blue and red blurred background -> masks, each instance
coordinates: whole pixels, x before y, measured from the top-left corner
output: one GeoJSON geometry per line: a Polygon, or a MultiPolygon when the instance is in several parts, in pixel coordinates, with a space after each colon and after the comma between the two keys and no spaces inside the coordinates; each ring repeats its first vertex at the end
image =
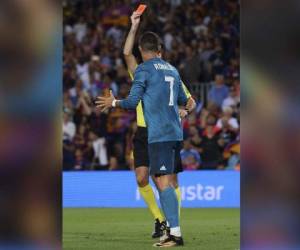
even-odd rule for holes
{"type": "MultiPolygon", "coordinates": [[[[182,152],[182,159],[185,170],[202,170],[207,169],[240,170],[240,138],[239,133],[240,115],[239,22],[239,1],[165,1],[147,1],[148,7],[143,17],[137,37],[145,31],[157,32],[164,42],[163,58],[178,68],[184,82],[197,102],[197,108],[183,123],[185,140],[182,152]]],[[[132,150],[132,138],[136,128],[135,111],[125,111],[121,109],[115,109],[102,114],[95,109],[94,101],[97,96],[106,95],[110,88],[118,98],[124,98],[128,95],[131,84],[122,53],[126,36],[130,26],[130,16],[137,6],[139,1],[64,1],[64,14],[63,87],[63,103],[64,115],[63,128],[64,170],[124,170],[133,169],[132,150]]],[[[137,58],[141,58],[136,44],[133,51],[137,58]]]]}
{"type": "MultiPolygon", "coordinates": [[[[63,88],[62,73],[62,64],[63,50],[60,44],[64,36],[63,32],[61,1],[49,0],[1,1],[0,40],[1,70],[0,113],[1,141],[0,156],[1,170],[1,195],[0,224],[1,246],[14,245],[16,249],[24,249],[26,245],[34,249],[59,248],[61,237],[61,200],[62,140],[61,127],[62,123],[61,104],[63,88]]],[[[242,89],[241,156],[243,166],[241,170],[241,215],[242,249],[299,249],[299,144],[299,132],[298,85],[299,54],[297,49],[299,42],[299,5],[297,1],[273,1],[243,0],[241,4],[241,73],[242,89]]],[[[195,93],[206,93],[205,89],[198,91],[189,86],[197,100],[204,100],[204,106],[207,100],[195,93]]],[[[208,0],[181,1],[168,1],[173,4],[191,2],[205,4],[212,2],[208,0]]],[[[232,1],[215,0],[217,3],[225,5],[232,1]]],[[[123,86],[121,94],[125,95],[127,89],[123,86]]],[[[190,33],[179,30],[189,37],[190,33]]],[[[193,48],[183,52],[189,54],[193,48]]],[[[185,50],[180,46],[179,51],[185,50]]],[[[108,77],[106,82],[112,81],[108,77]]],[[[91,3],[97,1],[85,1],[91,3]]]]}

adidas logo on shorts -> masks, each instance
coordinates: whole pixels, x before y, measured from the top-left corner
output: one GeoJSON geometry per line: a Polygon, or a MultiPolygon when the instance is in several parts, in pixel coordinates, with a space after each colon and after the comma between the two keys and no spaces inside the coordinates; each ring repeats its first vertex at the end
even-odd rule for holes
{"type": "Polygon", "coordinates": [[[160,168],[161,171],[165,171],[166,169],[165,165],[162,165],[160,168]]]}

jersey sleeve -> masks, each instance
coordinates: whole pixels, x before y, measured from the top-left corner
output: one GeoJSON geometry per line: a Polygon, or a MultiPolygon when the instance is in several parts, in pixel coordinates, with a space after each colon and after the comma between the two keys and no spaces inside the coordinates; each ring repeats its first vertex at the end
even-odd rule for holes
{"type": "Polygon", "coordinates": [[[145,91],[146,85],[146,81],[148,77],[149,73],[145,70],[139,67],[138,67],[135,72],[134,77],[133,84],[130,91],[129,96],[125,99],[120,101],[119,104],[121,108],[128,109],[135,109],[142,98],[145,91]]]}
{"type": "Polygon", "coordinates": [[[188,100],[191,96],[191,95],[189,91],[183,82],[182,83],[183,90],[188,100]]]}
{"type": "Polygon", "coordinates": [[[128,69],[128,73],[129,75],[131,80],[135,79],[134,78],[133,73],[129,70],[128,69]]]}
{"type": "MultiPolygon", "coordinates": [[[[134,78],[134,72],[131,72],[129,69],[127,70],[131,80],[135,79],[134,78]]],[[[135,67],[135,71],[138,66],[137,64],[135,67]]]]}
{"type": "Polygon", "coordinates": [[[183,85],[181,80],[179,83],[178,101],[178,104],[181,105],[185,106],[187,102],[188,98],[184,90],[183,85]]]}

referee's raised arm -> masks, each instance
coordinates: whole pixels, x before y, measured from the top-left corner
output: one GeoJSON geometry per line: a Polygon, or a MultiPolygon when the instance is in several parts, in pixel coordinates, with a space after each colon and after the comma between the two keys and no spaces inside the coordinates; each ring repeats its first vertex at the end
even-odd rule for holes
{"type": "Polygon", "coordinates": [[[128,71],[132,79],[135,70],[137,66],[138,65],[135,57],[132,52],[136,35],[140,21],[140,16],[142,15],[135,12],[133,12],[133,13],[131,16],[131,27],[126,39],[124,46],[123,51],[124,58],[128,69],[128,71]]]}

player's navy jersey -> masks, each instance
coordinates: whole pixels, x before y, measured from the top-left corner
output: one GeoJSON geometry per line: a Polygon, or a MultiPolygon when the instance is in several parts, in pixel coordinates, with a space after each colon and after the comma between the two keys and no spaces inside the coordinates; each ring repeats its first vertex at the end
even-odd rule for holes
{"type": "Polygon", "coordinates": [[[122,108],[135,109],[141,99],[142,101],[145,119],[148,129],[148,143],[174,141],[179,141],[183,140],[183,133],[178,111],[178,105],[185,105],[187,101],[186,95],[183,89],[181,80],[178,72],[175,67],[174,67],[160,58],[154,58],[139,65],[135,72],[133,83],[129,96],[124,100],[120,101],[120,105],[122,108]]]}

